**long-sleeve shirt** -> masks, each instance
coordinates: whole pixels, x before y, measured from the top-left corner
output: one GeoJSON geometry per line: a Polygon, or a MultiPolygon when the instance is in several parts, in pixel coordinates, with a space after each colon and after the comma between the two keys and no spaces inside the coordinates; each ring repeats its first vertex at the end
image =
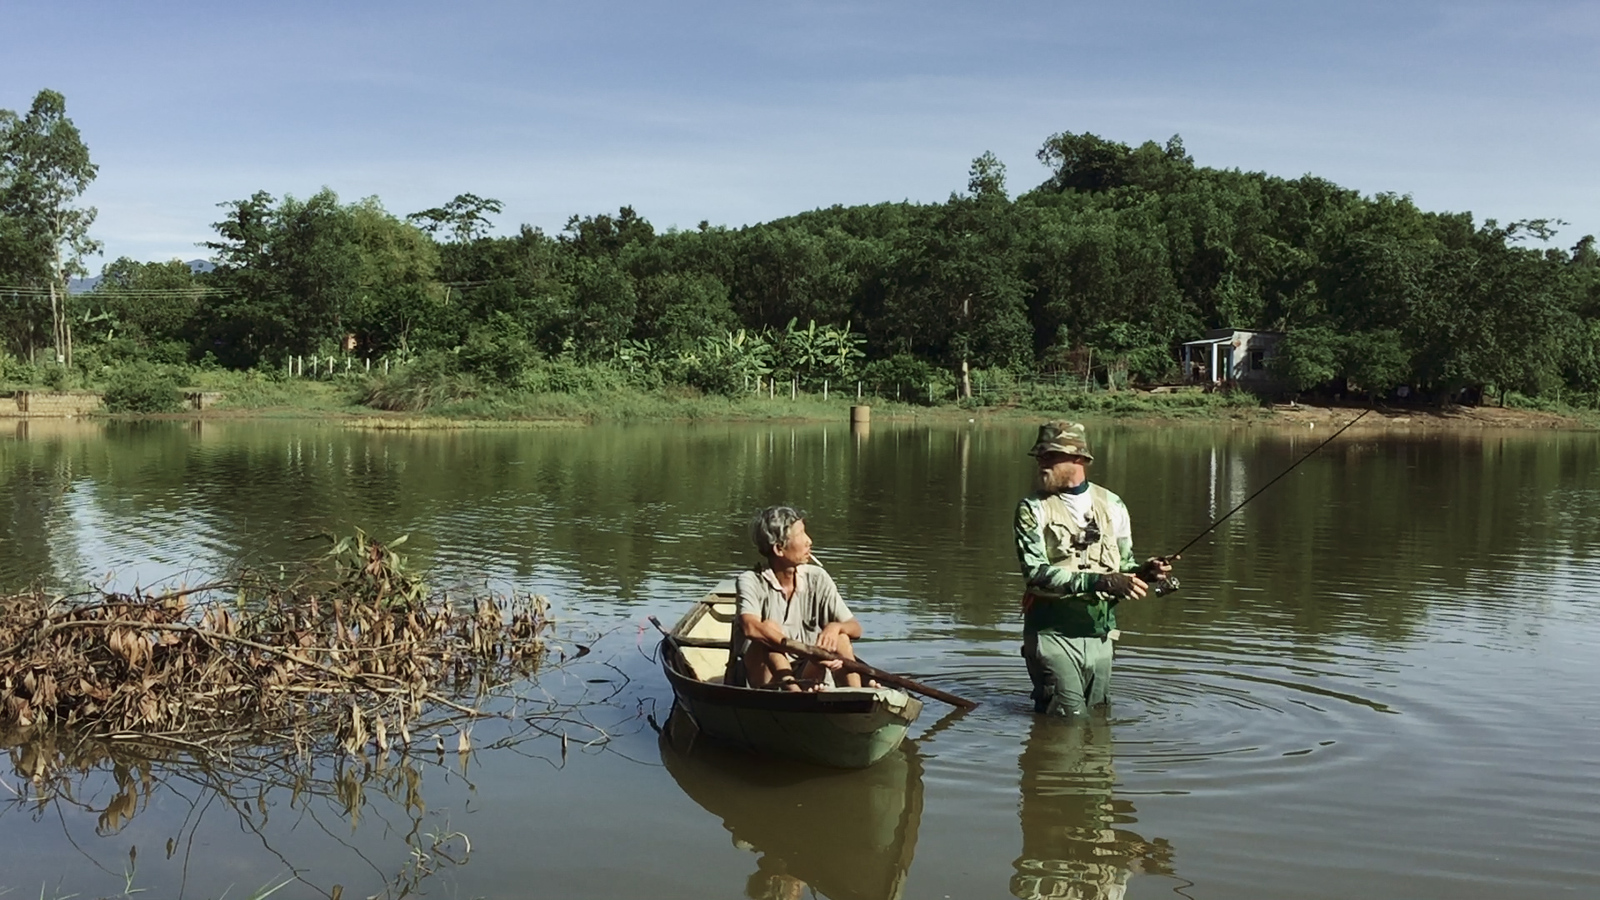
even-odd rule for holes
{"type": "MultiPolygon", "coordinates": [[[[1045,534],[1047,516],[1044,504],[1048,496],[1039,492],[1020,501],[1016,512],[1014,534],[1019,561],[1027,592],[1024,602],[1024,632],[1053,631],[1065,637],[1087,637],[1105,635],[1116,628],[1114,609],[1118,599],[1095,592],[1100,573],[1076,568],[1072,558],[1051,561],[1045,534]]],[[[1110,521],[1098,523],[1115,543],[1118,558],[1115,571],[1130,572],[1140,568],[1132,553],[1131,522],[1125,506],[1115,494],[1105,492],[1110,521]]],[[[1090,494],[1060,494],[1080,528],[1090,511],[1090,494]]]]}

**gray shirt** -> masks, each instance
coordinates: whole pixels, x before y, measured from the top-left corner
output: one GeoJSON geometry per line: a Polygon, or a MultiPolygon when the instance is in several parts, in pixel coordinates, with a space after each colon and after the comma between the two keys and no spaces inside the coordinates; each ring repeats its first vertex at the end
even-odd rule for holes
{"type": "Polygon", "coordinates": [[[796,588],[792,599],[786,597],[770,568],[766,566],[741,573],[736,579],[737,613],[781,623],[786,637],[814,645],[824,628],[830,623],[851,621],[854,617],[845,604],[831,576],[819,566],[803,563],[796,569],[796,588]]]}

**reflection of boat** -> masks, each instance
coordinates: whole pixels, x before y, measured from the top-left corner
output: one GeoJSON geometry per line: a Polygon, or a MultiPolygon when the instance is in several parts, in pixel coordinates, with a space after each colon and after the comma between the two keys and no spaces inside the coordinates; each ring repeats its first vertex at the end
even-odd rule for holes
{"type": "Polygon", "coordinates": [[[893,900],[900,897],[914,853],[922,808],[922,766],[913,744],[907,743],[891,752],[877,765],[861,771],[842,771],[755,757],[733,752],[710,741],[695,741],[695,725],[677,708],[661,733],[660,748],[664,765],[687,795],[708,812],[720,818],[736,844],[762,854],[746,889],[749,897],[799,896],[802,884],[833,900],[893,900]]]}
{"type": "Polygon", "coordinates": [[[754,689],[725,683],[736,601],[729,581],[695,604],[662,641],[660,657],[666,674],[680,705],[704,734],[751,751],[841,768],[858,768],[871,765],[897,748],[922,709],[922,702],[900,690],[884,688],[837,688],[803,693],[754,689]]]}

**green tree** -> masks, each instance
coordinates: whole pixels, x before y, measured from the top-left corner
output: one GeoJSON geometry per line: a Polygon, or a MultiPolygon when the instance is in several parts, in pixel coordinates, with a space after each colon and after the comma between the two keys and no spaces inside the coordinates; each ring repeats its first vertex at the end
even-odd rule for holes
{"type": "Polygon", "coordinates": [[[500,201],[490,198],[481,198],[474,194],[464,192],[442,206],[406,215],[406,220],[430,235],[436,236],[442,231],[447,231],[455,242],[469,243],[485,236],[491,224],[486,214],[500,214],[504,207],[500,201]]]}
{"type": "MultiPolygon", "coordinates": [[[[0,264],[7,278],[41,290],[48,300],[52,344],[58,362],[71,364],[71,324],[67,306],[67,279],[87,274],[83,259],[101,248],[88,234],[97,212],[94,207],[75,207],[74,202],[90,185],[98,171],[79,132],[66,113],[65,98],[59,93],[49,89],[38,92],[26,116],[0,109],[0,264]]],[[[17,351],[31,355],[39,329],[26,320],[7,324],[17,351]]]]}
{"type": "Polygon", "coordinates": [[[161,362],[182,362],[187,355],[195,316],[207,290],[187,263],[177,260],[160,263],[144,263],[123,257],[105,265],[94,289],[77,297],[80,344],[96,343],[110,350],[113,356],[147,358],[153,355],[161,362]]]}
{"type": "Polygon", "coordinates": [[[263,190],[244,200],[221,204],[230,213],[215,225],[220,239],[204,245],[215,252],[218,265],[210,278],[218,290],[203,309],[205,349],[232,365],[249,366],[293,355],[333,351],[353,333],[371,349],[386,350],[405,347],[414,329],[434,324],[441,304],[436,283],[439,250],[422,232],[387,213],[375,197],[347,206],[326,188],[306,200],[286,196],[280,203],[263,190]]]}
{"type": "Polygon", "coordinates": [[[1007,198],[1006,187],[1006,170],[1004,164],[990,151],[986,151],[974,159],[969,171],[968,190],[973,197],[1003,200],[1007,198]]]}
{"type": "Polygon", "coordinates": [[[1336,379],[1341,373],[1346,344],[1341,335],[1321,326],[1295,330],[1285,336],[1269,365],[1274,374],[1298,390],[1308,390],[1321,387],[1336,379]]]}

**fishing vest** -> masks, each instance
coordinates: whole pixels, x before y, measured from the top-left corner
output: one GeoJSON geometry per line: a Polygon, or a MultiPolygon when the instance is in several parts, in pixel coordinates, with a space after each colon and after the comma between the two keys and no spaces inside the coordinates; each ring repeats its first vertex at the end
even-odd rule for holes
{"type": "Polygon", "coordinates": [[[1090,506],[1088,518],[1099,530],[1098,540],[1088,543],[1086,539],[1087,523],[1080,526],[1064,498],[1059,494],[1050,495],[1041,503],[1043,514],[1042,527],[1047,558],[1051,564],[1070,570],[1100,573],[1115,573],[1120,569],[1121,553],[1111,526],[1112,520],[1110,494],[1105,488],[1091,483],[1089,488],[1090,506]]]}

